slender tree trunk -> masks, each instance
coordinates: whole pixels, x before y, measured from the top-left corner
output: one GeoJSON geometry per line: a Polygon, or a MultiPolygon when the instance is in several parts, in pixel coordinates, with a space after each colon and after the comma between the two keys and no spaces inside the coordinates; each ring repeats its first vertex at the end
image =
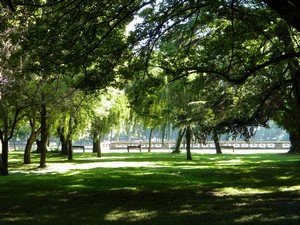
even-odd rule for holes
{"type": "Polygon", "coordinates": [[[94,130],[93,133],[93,153],[98,153],[99,149],[99,147],[100,139],[99,141],[100,134],[99,132],[94,130]]]}
{"type": "Polygon", "coordinates": [[[186,129],[179,129],[178,131],[178,135],[176,143],[175,150],[171,153],[178,153],[182,152],[180,150],[180,146],[185,133],[186,129]]]}
{"type": "Polygon", "coordinates": [[[24,154],[24,159],[23,164],[31,164],[31,151],[33,143],[35,142],[37,137],[40,132],[38,131],[36,131],[32,133],[31,134],[29,138],[26,143],[24,154]]]}
{"type": "Polygon", "coordinates": [[[213,131],[213,138],[216,149],[216,153],[218,154],[222,154],[222,153],[219,141],[219,137],[216,131],[213,131]]]}
{"type": "Polygon", "coordinates": [[[7,140],[3,140],[2,143],[2,152],[0,162],[0,175],[3,176],[7,176],[8,174],[8,157],[9,145],[9,141],[7,140]]]}
{"type": "Polygon", "coordinates": [[[40,162],[39,168],[45,168],[46,166],[46,157],[47,147],[48,133],[47,120],[47,116],[46,105],[44,104],[42,104],[41,113],[41,147],[40,145],[41,149],[40,162]]]}
{"type": "Polygon", "coordinates": [[[154,130],[152,127],[150,130],[149,139],[148,153],[149,152],[151,152],[152,140],[153,129],[154,130]]]}
{"type": "Polygon", "coordinates": [[[24,157],[23,164],[31,164],[31,152],[33,143],[35,142],[37,138],[41,131],[41,128],[38,128],[36,131],[36,123],[37,117],[36,119],[37,111],[35,108],[32,112],[32,118],[29,119],[31,128],[31,132],[30,136],[27,141],[26,144],[24,153],[24,157]]]}
{"type": "Polygon", "coordinates": [[[187,160],[192,160],[191,151],[191,136],[192,138],[191,132],[191,128],[189,124],[186,128],[186,146],[187,156],[187,160]]]}

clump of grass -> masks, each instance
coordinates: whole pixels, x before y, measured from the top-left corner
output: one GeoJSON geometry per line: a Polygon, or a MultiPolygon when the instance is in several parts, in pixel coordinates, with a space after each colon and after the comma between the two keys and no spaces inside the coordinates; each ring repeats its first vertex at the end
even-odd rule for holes
{"type": "Polygon", "coordinates": [[[33,165],[22,165],[22,154],[15,152],[10,155],[10,176],[0,178],[0,224],[139,224],[273,224],[299,224],[300,194],[300,179],[299,175],[300,163],[300,157],[296,155],[264,154],[244,155],[213,155],[193,154],[193,161],[185,161],[185,155],[162,153],[107,153],[101,158],[97,158],[91,153],[76,153],[72,162],[56,153],[48,153],[47,169],[37,169],[39,154],[32,154],[33,165]]]}

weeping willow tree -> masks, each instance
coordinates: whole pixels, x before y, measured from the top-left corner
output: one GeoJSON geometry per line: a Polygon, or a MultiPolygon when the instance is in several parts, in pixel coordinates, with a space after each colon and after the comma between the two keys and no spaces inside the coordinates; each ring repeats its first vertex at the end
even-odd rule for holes
{"type": "Polygon", "coordinates": [[[120,133],[122,126],[126,121],[129,115],[129,111],[127,103],[127,99],[123,91],[116,89],[112,88],[108,88],[108,91],[99,95],[91,96],[91,101],[89,101],[93,106],[90,112],[91,122],[91,137],[93,140],[93,152],[96,152],[98,157],[101,157],[101,141],[105,136],[110,134],[113,132],[120,133]]]}

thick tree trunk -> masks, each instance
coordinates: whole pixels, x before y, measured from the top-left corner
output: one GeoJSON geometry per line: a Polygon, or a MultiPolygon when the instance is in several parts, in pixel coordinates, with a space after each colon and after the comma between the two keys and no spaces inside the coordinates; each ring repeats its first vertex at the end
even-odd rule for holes
{"type": "Polygon", "coordinates": [[[171,153],[180,153],[181,151],[180,152],[180,147],[183,137],[185,133],[185,130],[187,129],[179,129],[178,131],[178,135],[176,143],[175,150],[171,153]]]}
{"type": "Polygon", "coordinates": [[[93,147],[92,151],[93,153],[97,153],[97,140],[93,138],[93,147]]]}
{"type": "Polygon", "coordinates": [[[152,140],[153,128],[151,128],[150,131],[149,137],[149,141],[148,152],[151,152],[152,140]]]}
{"type": "Polygon", "coordinates": [[[300,137],[296,132],[294,133],[290,133],[290,139],[289,137],[291,144],[291,146],[289,150],[289,153],[300,153],[300,137]]]}
{"type": "Polygon", "coordinates": [[[98,131],[94,130],[93,133],[93,153],[97,153],[97,157],[101,157],[101,145],[100,132],[97,130],[98,131]]]}
{"type": "Polygon", "coordinates": [[[101,157],[101,143],[100,136],[95,142],[95,146],[96,150],[95,148],[97,155],[97,157],[101,157]]]}
{"type": "Polygon", "coordinates": [[[40,144],[41,150],[40,148],[41,153],[40,158],[40,163],[39,168],[45,168],[46,166],[46,157],[47,147],[48,133],[47,120],[47,116],[46,105],[43,104],[41,110],[41,139],[40,144]]]}
{"type": "Polygon", "coordinates": [[[214,131],[213,134],[213,138],[216,149],[216,153],[218,154],[222,154],[222,153],[219,141],[219,137],[217,133],[217,132],[214,131]]]}
{"type": "Polygon", "coordinates": [[[2,143],[2,152],[0,162],[0,176],[7,176],[8,174],[8,157],[9,145],[9,141],[7,140],[3,140],[2,143]]]}
{"type": "Polygon", "coordinates": [[[69,153],[69,147],[68,140],[65,139],[63,140],[60,139],[61,143],[61,150],[60,154],[63,155],[68,155],[69,153]]]}
{"type": "Polygon", "coordinates": [[[68,143],[68,159],[69,161],[73,160],[73,151],[72,144],[72,140],[69,140],[68,143]]]}
{"type": "MultiPolygon", "coordinates": [[[[288,103],[289,106],[286,108],[290,108],[286,114],[287,117],[285,121],[289,121],[291,117],[294,121],[292,123],[288,122],[284,125],[286,125],[289,131],[290,135],[291,147],[289,153],[300,153],[300,66],[298,60],[293,60],[288,62],[290,72],[293,83],[293,96],[288,103]]],[[[279,39],[284,43],[285,51],[287,53],[295,53],[296,51],[294,47],[292,38],[288,29],[285,25],[277,35],[278,35],[279,39]]]]}
{"type": "Polygon", "coordinates": [[[60,127],[57,129],[58,135],[59,133],[59,137],[61,144],[61,150],[60,154],[63,155],[68,155],[69,151],[69,147],[67,138],[65,136],[64,131],[64,127],[60,127]]]}
{"type": "Polygon", "coordinates": [[[93,134],[93,153],[98,153],[98,151],[100,140],[99,141],[100,134],[97,130],[97,133],[94,129],[93,134]]]}
{"type": "Polygon", "coordinates": [[[191,151],[191,136],[192,138],[191,131],[191,127],[188,125],[186,129],[186,146],[187,156],[187,160],[192,160],[191,151]]]}
{"type": "Polygon", "coordinates": [[[298,62],[297,64],[295,63],[296,64],[298,69],[295,73],[294,78],[294,84],[295,88],[294,89],[296,101],[295,104],[295,130],[291,136],[292,141],[291,139],[292,149],[288,152],[296,153],[300,153],[300,70],[298,62]]]}

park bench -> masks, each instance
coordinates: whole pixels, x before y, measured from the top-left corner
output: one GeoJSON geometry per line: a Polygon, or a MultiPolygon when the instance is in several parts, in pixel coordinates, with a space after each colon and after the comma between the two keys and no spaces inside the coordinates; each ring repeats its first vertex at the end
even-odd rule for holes
{"type": "Polygon", "coordinates": [[[139,149],[141,153],[142,146],[140,145],[133,145],[135,146],[131,145],[133,146],[127,146],[127,151],[129,152],[130,149],[139,149]]]}
{"type": "Polygon", "coordinates": [[[85,146],[75,145],[72,146],[73,150],[76,149],[82,149],[83,152],[85,152],[85,146]]]}
{"type": "Polygon", "coordinates": [[[221,150],[224,149],[232,149],[232,150],[234,154],[234,145],[222,145],[220,146],[221,150]]]}

